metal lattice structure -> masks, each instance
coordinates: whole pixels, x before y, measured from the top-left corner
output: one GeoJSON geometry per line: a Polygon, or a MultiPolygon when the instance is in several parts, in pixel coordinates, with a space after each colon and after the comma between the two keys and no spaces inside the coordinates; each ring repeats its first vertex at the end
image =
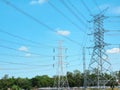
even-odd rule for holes
{"type": "Polygon", "coordinates": [[[93,77],[87,78],[87,85],[94,86],[96,86],[98,89],[105,88],[105,85],[110,81],[105,77],[105,73],[110,74],[111,74],[111,64],[108,60],[108,54],[107,56],[105,48],[106,44],[104,41],[104,35],[105,31],[103,27],[103,22],[105,18],[106,17],[102,14],[97,14],[99,15],[94,16],[93,22],[94,22],[94,45],[92,54],[91,59],[88,70],[89,70],[89,74],[92,75],[92,74],[94,75],[94,79],[91,78],[93,77]]]}
{"type": "Polygon", "coordinates": [[[63,56],[64,58],[62,50],[64,49],[62,46],[62,41],[59,41],[58,54],[57,58],[58,56],[57,68],[57,75],[55,76],[54,87],[56,90],[69,90],[69,86],[66,74],[64,69],[63,56]]]}

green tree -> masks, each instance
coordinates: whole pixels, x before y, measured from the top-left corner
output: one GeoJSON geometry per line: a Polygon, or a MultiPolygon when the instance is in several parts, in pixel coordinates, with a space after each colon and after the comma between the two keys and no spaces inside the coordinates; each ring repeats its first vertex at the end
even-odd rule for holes
{"type": "Polygon", "coordinates": [[[17,78],[15,82],[15,85],[19,86],[19,87],[24,89],[29,90],[33,87],[31,87],[31,83],[30,79],[26,78],[17,78]]]}
{"type": "Polygon", "coordinates": [[[4,76],[0,81],[0,89],[3,90],[7,90],[7,88],[11,87],[12,81],[11,83],[7,74],[5,75],[4,76]]]}
{"type": "Polygon", "coordinates": [[[75,85],[75,81],[73,75],[73,73],[71,72],[67,72],[67,76],[69,85],[70,87],[74,87],[75,85]]]}
{"type": "Polygon", "coordinates": [[[75,86],[79,87],[82,86],[82,82],[83,78],[82,80],[82,75],[79,70],[75,70],[74,73],[75,86]]]}
{"type": "Polygon", "coordinates": [[[45,75],[41,76],[37,76],[31,79],[32,85],[34,87],[49,87],[53,86],[53,79],[47,76],[48,75],[45,75]]]}
{"type": "Polygon", "coordinates": [[[20,87],[16,86],[18,85],[14,85],[10,88],[13,90],[21,90],[20,87]]]}

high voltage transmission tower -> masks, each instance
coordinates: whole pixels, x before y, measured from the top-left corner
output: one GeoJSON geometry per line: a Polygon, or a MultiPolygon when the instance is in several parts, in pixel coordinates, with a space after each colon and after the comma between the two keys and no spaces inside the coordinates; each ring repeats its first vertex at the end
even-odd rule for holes
{"type": "Polygon", "coordinates": [[[93,31],[94,39],[94,45],[92,54],[88,70],[90,75],[94,75],[93,77],[95,78],[89,77],[87,77],[87,85],[92,86],[97,86],[97,89],[100,90],[100,89],[104,90],[105,86],[109,81],[108,78],[105,77],[105,74],[110,74],[111,76],[111,64],[108,60],[108,55],[106,53],[105,46],[107,45],[104,40],[104,35],[105,31],[103,26],[105,25],[103,25],[104,19],[107,17],[103,16],[105,15],[101,13],[93,17],[94,19],[93,18],[94,32],[93,31]]]}
{"type": "Polygon", "coordinates": [[[55,76],[54,87],[58,90],[69,90],[69,86],[66,73],[64,67],[65,69],[63,59],[64,58],[63,54],[63,50],[64,48],[62,46],[62,41],[59,41],[58,53],[57,58],[58,56],[57,69],[57,75],[55,76]]]}

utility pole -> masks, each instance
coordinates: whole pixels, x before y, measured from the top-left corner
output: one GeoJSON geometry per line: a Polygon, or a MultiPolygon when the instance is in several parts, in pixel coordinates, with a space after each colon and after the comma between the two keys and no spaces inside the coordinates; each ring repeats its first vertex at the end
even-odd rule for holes
{"type": "Polygon", "coordinates": [[[85,47],[83,47],[83,65],[84,77],[84,90],[86,90],[87,85],[86,84],[86,65],[85,52],[85,47]]]}
{"type": "Polygon", "coordinates": [[[64,66],[63,58],[64,58],[63,54],[63,50],[64,48],[62,46],[62,41],[60,41],[58,42],[59,46],[58,49],[58,53],[57,58],[58,56],[57,69],[57,74],[55,78],[54,85],[55,88],[57,88],[57,90],[65,90],[63,89],[69,90],[69,86],[66,74],[64,70],[65,67],[64,66]]]}
{"type": "Polygon", "coordinates": [[[104,75],[105,73],[110,74],[111,74],[111,64],[108,60],[108,54],[107,56],[105,48],[106,44],[104,40],[104,35],[105,31],[103,26],[104,26],[103,24],[105,17],[102,13],[99,14],[94,16],[93,20],[94,26],[94,34],[93,32],[94,38],[94,45],[92,54],[88,70],[89,70],[90,74],[90,75],[94,75],[94,79],[90,78],[87,78],[87,84],[91,86],[97,86],[97,89],[100,90],[100,89],[104,90],[105,86],[108,82],[109,81],[104,75]]]}

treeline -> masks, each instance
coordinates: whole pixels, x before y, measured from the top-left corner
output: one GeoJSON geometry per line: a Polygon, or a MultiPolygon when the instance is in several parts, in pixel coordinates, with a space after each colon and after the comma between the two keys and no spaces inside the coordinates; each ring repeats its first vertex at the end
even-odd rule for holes
{"type": "MultiPolygon", "coordinates": [[[[8,90],[6,89],[11,88],[13,90],[22,90],[20,89],[30,90],[34,88],[47,87],[53,87],[55,78],[57,76],[50,77],[46,75],[38,76],[36,76],[30,79],[28,78],[20,78],[20,77],[18,78],[10,77],[7,75],[6,75],[1,79],[0,80],[0,90],[8,90]]],[[[77,70],[73,71],[75,72],[67,72],[67,76],[68,82],[70,87],[79,87],[83,86],[84,80],[84,74],[77,70]]],[[[92,75],[87,75],[87,77],[90,77],[94,79],[95,74],[90,74],[92,75]]],[[[105,74],[106,78],[110,78],[111,76],[109,74],[105,74]]],[[[120,72],[117,74],[115,75],[118,77],[120,77],[120,72]]]]}

